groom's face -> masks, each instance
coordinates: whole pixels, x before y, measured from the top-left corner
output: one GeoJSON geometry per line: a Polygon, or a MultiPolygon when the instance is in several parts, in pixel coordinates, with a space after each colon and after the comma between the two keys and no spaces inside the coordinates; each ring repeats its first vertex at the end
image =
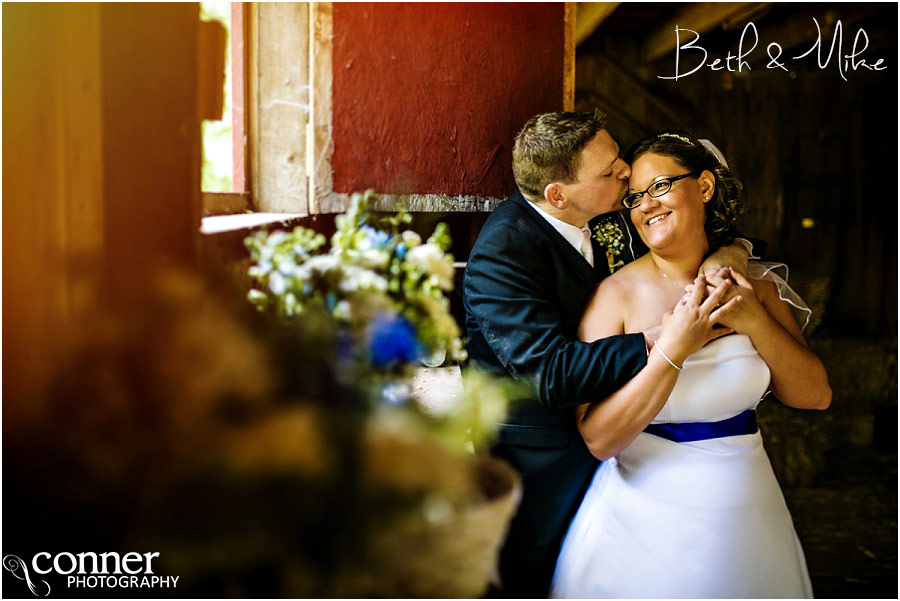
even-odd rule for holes
{"type": "Polygon", "coordinates": [[[578,213],[586,221],[598,215],[622,209],[621,201],[628,187],[628,181],[631,171],[629,166],[619,156],[619,146],[605,129],[599,131],[584,147],[581,152],[574,182],[560,185],[560,189],[568,201],[570,207],[578,213]]]}

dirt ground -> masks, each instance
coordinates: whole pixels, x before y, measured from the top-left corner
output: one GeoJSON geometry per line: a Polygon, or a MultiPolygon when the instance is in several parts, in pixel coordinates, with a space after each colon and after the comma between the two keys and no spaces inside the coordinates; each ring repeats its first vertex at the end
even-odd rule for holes
{"type": "Polygon", "coordinates": [[[819,598],[897,598],[898,589],[897,450],[851,447],[830,453],[828,460],[829,469],[818,476],[812,486],[785,488],[785,496],[792,513],[798,535],[804,547],[815,596],[819,598]]]}

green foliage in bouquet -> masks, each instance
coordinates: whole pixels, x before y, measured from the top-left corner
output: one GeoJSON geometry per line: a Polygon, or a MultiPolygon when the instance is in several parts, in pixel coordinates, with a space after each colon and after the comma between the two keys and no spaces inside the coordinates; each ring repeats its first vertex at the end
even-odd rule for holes
{"type": "Polygon", "coordinates": [[[254,263],[249,271],[255,287],[248,292],[248,300],[263,311],[272,311],[285,318],[296,318],[313,309],[325,309],[347,341],[347,360],[383,371],[396,370],[429,356],[445,357],[451,360],[464,360],[465,354],[458,326],[450,313],[446,292],[452,290],[454,270],[449,249],[451,241],[447,226],[441,222],[426,241],[406,226],[412,221],[411,215],[401,209],[396,215],[379,219],[366,212],[375,192],[369,191],[364,194],[353,194],[348,212],[336,218],[337,229],[327,250],[325,237],[307,228],[297,227],[292,231],[258,232],[245,240],[254,263]]]}
{"type": "Polygon", "coordinates": [[[456,403],[444,414],[434,418],[433,429],[437,439],[450,449],[468,448],[478,453],[487,452],[497,435],[497,424],[503,422],[506,418],[510,400],[527,396],[528,388],[526,384],[508,379],[493,376],[475,367],[468,367],[462,374],[464,392],[456,403]]]}

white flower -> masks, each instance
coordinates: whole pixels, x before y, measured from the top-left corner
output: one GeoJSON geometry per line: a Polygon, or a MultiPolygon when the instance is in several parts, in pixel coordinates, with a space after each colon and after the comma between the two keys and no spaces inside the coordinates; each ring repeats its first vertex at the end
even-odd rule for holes
{"type": "Polygon", "coordinates": [[[291,276],[297,266],[291,258],[284,258],[278,265],[278,270],[282,275],[287,276],[291,276]]]}
{"type": "Polygon", "coordinates": [[[349,320],[352,314],[351,309],[350,303],[346,300],[342,300],[337,303],[333,312],[334,316],[338,319],[343,320],[349,320]]]}
{"type": "Polygon", "coordinates": [[[610,222],[605,222],[594,227],[594,238],[603,246],[611,249],[616,256],[620,253],[623,246],[623,240],[624,236],[622,231],[617,224],[610,222]]]}
{"type": "Polygon", "coordinates": [[[448,307],[440,301],[426,294],[420,294],[415,297],[428,314],[434,328],[437,333],[441,338],[450,339],[459,336],[460,332],[456,321],[450,313],[448,307]]]}
{"type": "Polygon", "coordinates": [[[308,272],[318,274],[324,274],[340,266],[340,260],[338,257],[331,255],[317,255],[307,260],[302,267],[306,269],[308,272]]]}
{"type": "Polygon", "coordinates": [[[267,244],[271,247],[279,246],[284,243],[287,239],[287,234],[282,231],[272,233],[267,240],[267,244]]]}
{"type": "Polygon", "coordinates": [[[265,275],[272,271],[273,267],[273,264],[270,260],[264,259],[258,263],[256,274],[251,274],[255,277],[265,275]]]}
{"type": "Polygon", "coordinates": [[[390,255],[382,249],[378,248],[370,248],[357,254],[356,259],[359,264],[363,267],[368,268],[382,269],[386,268],[390,260],[390,255]]]}
{"type": "Polygon", "coordinates": [[[388,286],[387,280],[383,277],[370,270],[361,268],[356,266],[348,265],[343,269],[343,277],[338,285],[341,292],[348,293],[364,290],[386,291],[388,286]]]}
{"type": "Polygon", "coordinates": [[[405,260],[411,264],[420,268],[427,274],[437,278],[440,288],[444,290],[452,290],[453,286],[454,268],[446,255],[434,244],[426,243],[411,249],[406,255],[405,260]]]}
{"type": "Polygon", "coordinates": [[[411,230],[406,230],[402,232],[401,237],[402,242],[406,245],[407,249],[411,249],[417,247],[422,243],[422,239],[420,235],[415,232],[411,230]]]}
{"type": "Polygon", "coordinates": [[[272,293],[279,296],[286,291],[287,285],[285,278],[279,272],[275,271],[270,274],[269,279],[269,287],[272,293]]]}
{"type": "MultiPolygon", "coordinates": [[[[468,356],[467,350],[465,349],[461,339],[457,337],[452,340],[451,346],[450,357],[455,360],[460,361],[465,361],[468,356]]],[[[498,420],[497,424],[498,423],[503,420],[498,420]]]]}

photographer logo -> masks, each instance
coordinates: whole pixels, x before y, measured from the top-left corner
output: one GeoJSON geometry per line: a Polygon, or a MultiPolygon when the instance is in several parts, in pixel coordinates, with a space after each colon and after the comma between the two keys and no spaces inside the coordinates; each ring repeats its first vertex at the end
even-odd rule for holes
{"type": "Polygon", "coordinates": [[[153,560],[160,556],[158,552],[137,553],[131,552],[121,555],[115,552],[100,553],[88,552],[74,553],[64,552],[53,555],[47,552],[41,552],[34,555],[29,563],[16,555],[8,555],[3,558],[3,567],[25,583],[33,595],[44,598],[50,594],[51,586],[42,576],[53,574],[65,577],[67,588],[175,588],[179,577],[155,575],[153,569],[153,560]]]}

